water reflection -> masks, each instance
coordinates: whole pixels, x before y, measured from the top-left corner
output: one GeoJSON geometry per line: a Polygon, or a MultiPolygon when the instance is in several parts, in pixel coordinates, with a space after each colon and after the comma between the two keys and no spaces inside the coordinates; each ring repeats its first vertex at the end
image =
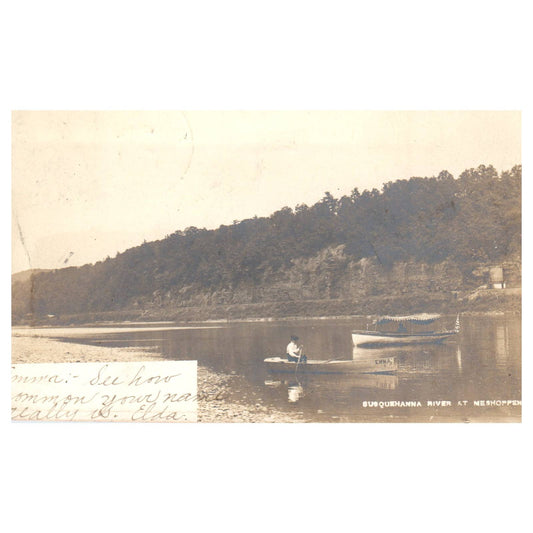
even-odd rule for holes
{"type": "Polygon", "coordinates": [[[426,374],[430,374],[442,372],[455,373],[458,371],[457,347],[453,344],[438,344],[434,345],[427,345],[398,350],[396,356],[398,360],[399,372],[406,374],[415,374],[419,373],[426,374]]]}
{"type": "Polygon", "coordinates": [[[495,342],[495,354],[498,364],[506,364],[507,362],[509,351],[509,347],[508,328],[504,325],[498,325],[496,329],[495,342]]]}
{"type": "Polygon", "coordinates": [[[307,395],[313,393],[316,397],[322,394],[326,397],[330,397],[332,393],[335,389],[343,393],[347,390],[355,391],[359,389],[375,389],[387,391],[393,390],[397,388],[401,378],[395,374],[341,374],[337,375],[325,374],[308,374],[310,375],[295,376],[284,379],[280,377],[279,379],[264,379],[264,385],[270,389],[278,389],[287,390],[288,403],[295,403],[299,401],[307,395]]]}
{"type": "Polygon", "coordinates": [[[143,348],[154,345],[163,356],[175,360],[194,360],[215,372],[236,375],[240,378],[234,392],[236,397],[250,396],[250,390],[258,394],[270,405],[291,410],[293,405],[312,418],[317,412],[332,417],[341,415],[348,420],[357,420],[362,416],[361,403],[367,400],[444,400],[521,399],[521,329],[520,316],[481,317],[464,316],[461,332],[456,339],[435,345],[375,348],[353,348],[350,332],[354,329],[364,329],[364,319],[313,321],[284,321],[265,323],[231,323],[217,329],[170,330],[156,332],[140,328],[134,332],[99,333],[76,341],[114,346],[121,345],[143,348]],[[305,345],[308,358],[321,360],[369,358],[367,356],[395,357],[398,363],[398,372],[394,375],[369,374],[293,375],[278,376],[270,373],[263,362],[265,358],[284,355],[288,336],[297,334],[305,345]]]}
{"type": "Polygon", "coordinates": [[[289,403],[295,403],[299,401],[300,399],[304,394],[304,390],[301,384],[297,383],[291,383],[288,387],[288,399],[289,403]]]}
{"type": "Polygon", "coordinates": [[[265,379],[264,383],[267,387],[274,388],[280,387],[282,385],[282,381],[280,380],[265,379]]]}
{"type": "Polygon", "coordinates": [[[457,366],[459,373],[462,373],[462,356],[460,347],[458,344],[457,348],[456,353],[457,366]]]}

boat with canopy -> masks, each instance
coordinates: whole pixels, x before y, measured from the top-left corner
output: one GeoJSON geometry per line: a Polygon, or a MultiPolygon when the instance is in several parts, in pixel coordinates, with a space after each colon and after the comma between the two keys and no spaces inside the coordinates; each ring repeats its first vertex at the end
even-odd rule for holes
{"type": "Polygon", "coordinates": [[[438,343],[455,336],[460,332],[459,314],[457,317],[454,329],[435,329],[435,323],[444,317],[439,314],[425,314],[398,316],[382,316],[373,321],[374,330],[357,330],[352,332],[352,339],[354,347],[372,347],[395,346],[438,343]]]}

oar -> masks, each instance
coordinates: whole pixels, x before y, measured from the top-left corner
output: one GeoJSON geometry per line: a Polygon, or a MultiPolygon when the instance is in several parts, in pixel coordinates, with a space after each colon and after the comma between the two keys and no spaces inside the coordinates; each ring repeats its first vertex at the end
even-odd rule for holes
{"type": "Polygon", "coordinates": [[[295,368],[295,376],[298,369],[298,365],[300,364],[302,355],[303,355],[303,344],[300,348],[300,353],[298,359],[298,361],[295,368]]]}

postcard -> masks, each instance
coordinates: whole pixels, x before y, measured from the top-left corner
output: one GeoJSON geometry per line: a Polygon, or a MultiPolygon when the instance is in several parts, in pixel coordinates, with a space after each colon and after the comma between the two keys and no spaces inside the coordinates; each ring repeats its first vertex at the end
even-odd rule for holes
{"type": "Polygon", "coordinates": [[[283,423],[521,422],[521,346],[521,112],[506,111],[79,111],[13,111],[12,116],[12,420],[112,421],[116,422],[283,423]]]}

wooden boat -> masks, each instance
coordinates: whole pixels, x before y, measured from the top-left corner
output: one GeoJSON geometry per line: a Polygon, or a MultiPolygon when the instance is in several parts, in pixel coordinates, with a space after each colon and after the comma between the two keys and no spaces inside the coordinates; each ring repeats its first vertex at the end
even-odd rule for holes
{"type": "Polygon", "coordinates": [[[357,330],[352,332],[352,339],[354,347],[373,347],[396,346],[437,343],[441,342],[458,334],[460,330],[459,316],[457,316],[455,327],[453,330],[434,331],[417,331],[417,326],[429,326],[442,317],[438,315],[420,314],[422,315],[398,316],[399,317],[388,316],[380,317],[374,322],[376,326],[381,326],[387,324],[394,324],[396,329],[394,331],[372,330],[357,330]]]}
{"type": "Polygon", "coordinates": [[[304,363],[289,362],[286,358],[278,357],[272,357],[264,360],[267,367],[271,372],[287,373],[288,372],[329,374],[338,373],[391,373],[397,371],[398,367],[397,362],[395,357],[368,357],[351,360],[308,360],[304,363]]]}

